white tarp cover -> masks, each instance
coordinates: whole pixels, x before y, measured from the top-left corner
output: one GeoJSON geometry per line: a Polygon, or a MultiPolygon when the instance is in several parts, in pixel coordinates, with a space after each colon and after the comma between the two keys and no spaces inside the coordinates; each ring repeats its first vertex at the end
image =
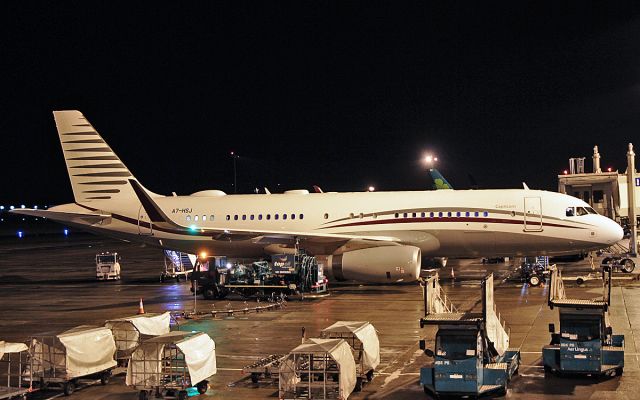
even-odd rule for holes
{"type": "Polygon", "coordinates": [[[347,399],[355,387],[356,379],[356,367],[351,348],[343,339],[323,339],[311,338],[291,351],[281,366],[280,371],[280,376],[281,386],[285,392],[291,392],[299,380],[294,371],[295,370],[291,354],[327,353],[336,361],[340,368],[339,388],[342,399],[347,399]]]}
{"type": "MultiPolygon", "coordinates": [[[[363,373],[373,370],[380,364],[380,347],[377,333],[373,325],[365,321],[339,321],[322,330],[322,337],[334,337],[339,336],[344,338],[344,334],[353,334],[362,343],[363,351],[363,373]]],[[[358,355],[354,353],[354,358],[358,360],[358,355]]]]}
{"type": "Polygon", "coordinates": [[[28,349],[27,345],[23,343],[14,343],[10,342],[0,341],[0,358],[1,360],[5,353],[18,353],[23,351],[27,351],[28,349]]]}
{"type": "Polygon", "coordinates": [[[165,347],[174,343],[178,348],[184,354],[192,385],[194,385],[217,373],[214,341],[205,333],[197,333],[182,331],[175,331],[143,341],[133,353],[127,368],[126,385],[149,388],[159,386],[162,375],[162,369],[164,365],[163,358],[165,354],[165,347]]]}
{"type": "Polygon", "coordinates": [[[171,316],[169,312],[161,314],[144,314],[110,320],[105,322],[105,327],[111,329],[119,351],[130,350],[136,347],[141,339],[140,335],[146,336],[157,336],[165,334],[170,331],[170,322],[171,316]]]}
{"type": "Polygon", "coordinates": [[[488,338],[492,341],[499,355],[502,355],[509,347],[509,338],[495,310],[494,296],[493,273],[485,280],[485,290],[486,322],[486,329],[488,338]]]}
{"type": "Polygon", "coordinates": [[[65,360],[66,370],[68,378],[83,376],[110,369],[117,365],[114,356],[116,349],[115,343],[110,329],[102,327],[98,328],[92,327],[81,326],[62,333],[56,337],[65,348],[65,360]]]}

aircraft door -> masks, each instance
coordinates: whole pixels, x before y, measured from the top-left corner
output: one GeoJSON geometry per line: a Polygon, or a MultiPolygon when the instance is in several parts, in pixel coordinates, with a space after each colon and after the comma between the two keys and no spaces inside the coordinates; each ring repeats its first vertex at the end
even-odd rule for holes
{"type": "Polygon", "coordinates": [[[147,236],[153,235],[153,228],[152,223],[150,219],[146,214],[144,207],[140,206],[138,217],[138,230],[140,235],[149,235],[147,236]]]}
{"type": "Polygon", "coordinates": [[[541,197],[524,197],[524,231],[543,231],[542,224],[541,197]]]}

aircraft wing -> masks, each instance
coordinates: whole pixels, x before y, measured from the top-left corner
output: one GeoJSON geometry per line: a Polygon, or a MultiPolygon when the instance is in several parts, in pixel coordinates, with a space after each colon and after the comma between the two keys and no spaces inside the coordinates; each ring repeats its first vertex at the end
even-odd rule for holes
{"type": "Polygon", "coordinates": [[[97,223],[112,216],[110,214],[90,213],[69,212],[45,210],[29,209],[15,209],[10,211],[11,213],[46,218],[61,222],[72,222],[77,221],[92,224],[97,223]]]}

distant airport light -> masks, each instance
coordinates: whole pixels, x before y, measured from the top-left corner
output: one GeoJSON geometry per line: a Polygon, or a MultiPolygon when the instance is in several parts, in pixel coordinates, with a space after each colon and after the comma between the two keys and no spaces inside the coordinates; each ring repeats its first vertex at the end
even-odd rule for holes
{"type": "Polygon", "coordinates": [[[0,210],[4,210],[6,208],[4,206],[0,206],[0,210]]]}
{"type": "Polygon", "coordinates": [[[38,206],[36,205],[35,204],[33,208],[35,209],[38,209],[38,206]]]}
{"type": "Polygon", "coordinates": [[[10,210],[14,210],[15,207],[12,205],[11,207],[10,205],[10,210]]]}
{"type": "Polygon", "coordinates": [[[228,262],[226,265],[226,267],[227,269],[231,269],[232,267],[232,263],[228,262]]]}
{"type": "Polygon", "coordinates": [[[26,208],[24,204],[22,204],[20,208],[25,209],[26,208]]]}
{"type": "Polygon", "coordinates": [[[426,155],[424,159],[425,163],[429,165],[432,165],[433,163],[438,161],[438,158],[432,155],[426,155]]]}
{"type": "Polygon", "coordinates": [[[568,173],[568,170],[564,170],[563,173],[565,175],[569,174],[568,173]]]}
{"type": "Polygon", "coordinates": [[[373,186],[369,186],[368,189],[369,192],[371,192],[375,191],[375,187],[373,186]]]}
{"type": "Polygon", "coordinates": [[[64,236],[68,236],[69,232],[69,230],[67,229],[65,229],[63,230],[64,236]]]}
{"type": "Polygon", "coordinates": [[[19,238],[23,238],[23,231],[19,231],[18,230],[17,235],[19,238]]]}
{"type": "Polygon", "coordinates": [[[612,167],[608,167],[607,170],[608,172],[612,172],[612,167]]]}

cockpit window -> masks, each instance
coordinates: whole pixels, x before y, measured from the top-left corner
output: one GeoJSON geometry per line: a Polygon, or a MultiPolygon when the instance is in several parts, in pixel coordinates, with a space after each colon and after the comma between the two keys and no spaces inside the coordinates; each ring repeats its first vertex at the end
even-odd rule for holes
{"type": "Polygon", "coordinates": [[[597,214],[597,213],[593,208],[589,207],[585,207],[585,208],[588,212],[590,214],[597,214]]]}
{"type": "Polygon", "coordinates": [[[576,207],[576,214],[579,216],[587,215],[588,213],[588,211],[583,207],[576,207]]]}
{"type": "Polygon", "coordinates": [[[568,207],[566,210],[566,216],[569,217],[573,217],[575,215],[575,211],[574,207],[568,207]]]}

